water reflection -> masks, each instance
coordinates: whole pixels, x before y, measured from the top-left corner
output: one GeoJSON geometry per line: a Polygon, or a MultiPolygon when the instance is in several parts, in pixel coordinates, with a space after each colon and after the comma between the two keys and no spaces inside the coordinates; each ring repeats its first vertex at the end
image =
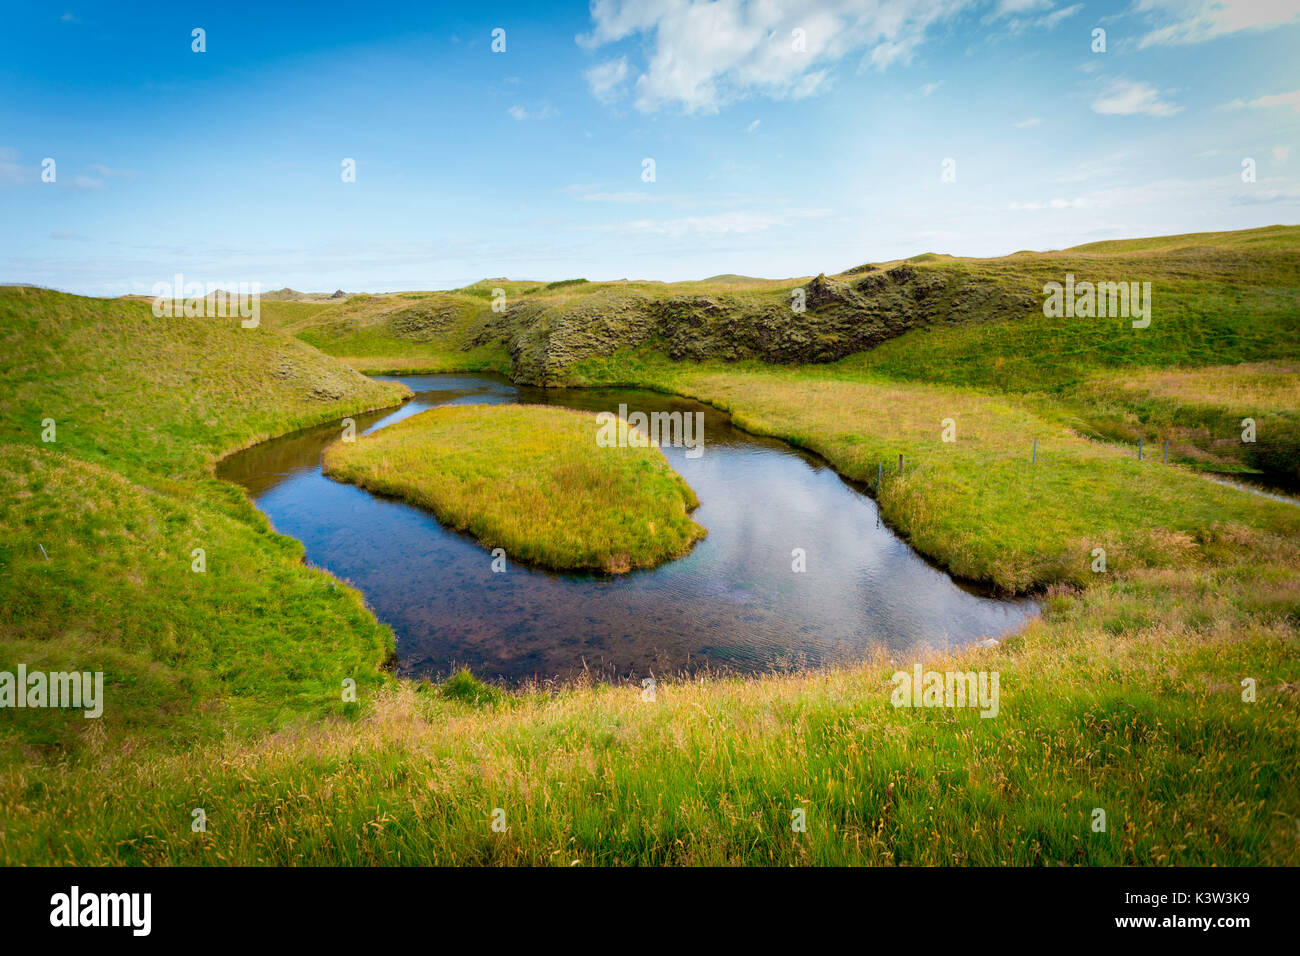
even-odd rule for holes
{"type": "Polygon", "coordinates": [[[303,541],[308,559],[358,586],[379,618],[394,628],[402,671],[435,677],[463,665],[483,677],[505,680],[574,676],[586,669],[602,679],[711,669],[751,672],[856,659],[881,646],[901,656],[916,645],[944,646],[1007,632],[1037,611],[1033,602],[997,600],[964,588],[922,559],[877,521],[875,504],[818,460],[775,440],[748,435],[717,410],[684,399],[636,390],[544,390],[522,387],[484,375],[399,376],[417,395],[400,409],[355,416],[358,432],[373,431],[431,407],[451,403],[527,402],[583,409],[704,412],[706,449],[702,458],[688,459],[683,448],[664,448],[669,461],[695,490],[702,504],[693,517],[710,532],[686,557],[652,570],[616,577],[548,572],[511,563],[504,575],[491,572],[491,555],[473,540],[445,529],[426,511],[328,479],[320,471],[321,451],[341,435],[338,423],[287,436],[241,452],[220,464],[218,475],[243,485],[279,531],[303,541]],[[806,551],[807,572],[791,572],[794,548],[806,551]]]}

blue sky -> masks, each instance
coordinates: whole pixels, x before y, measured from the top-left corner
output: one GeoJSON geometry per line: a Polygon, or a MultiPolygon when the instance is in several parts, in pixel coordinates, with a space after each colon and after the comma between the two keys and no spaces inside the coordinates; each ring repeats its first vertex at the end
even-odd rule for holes
{"type": "Polygon", "coordinates": [[[0,278],[98,295],[147,292],[179,271],[189,281],[351,291],[449,288],[482,278],[692,279],[727,272],[784,278],[929,251],[985,256],[1126,237],[1300,222],[1300,0],[821,0],[600,0],[586,3],[8,4],[0,51],[0,278]],[[341,163],[356,160],[356,182],[342,182],[341,163]],[[206,52],[192,52],[194,28],[205,30],[206,52]],[[505,30],[505,52],[492,52],[492,30],[505,30]],[[1092,52],[1096,28],[1106,30],[1106,52],[1092,52]],[[55,160],[55,182],[41,181],[44,159],[55,160]],[[1255,160],[1255,182],[1241,181],[1245,158],[1255,160]],[[655,181],[643,181],[644,159],[655,160],[655,181]]]}

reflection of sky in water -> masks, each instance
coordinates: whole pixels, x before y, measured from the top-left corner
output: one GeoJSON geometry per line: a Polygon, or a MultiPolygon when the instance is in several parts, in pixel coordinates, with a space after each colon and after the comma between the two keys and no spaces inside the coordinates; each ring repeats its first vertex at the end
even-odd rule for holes
{"type": "Polygon", "coordinates": [[[917,645],[942,646],[1006,632],[1037,611],[1033,603],[994,600],[971,593],[925,562],[877,521],[875,504],[819,462],[779,442],[745,434],[714,409],[674,397],[627,390],[537,390],[477,376],[413,376],[400,378],[418,394],[401,409],[355,417],[359,433],[385,426],[438,404],[516,401],[615,411],[621,401],[633,411],[704,411],[706,453],[689,460],[683,448],[664,448],[669,460],[701,498],[694,516],[710,533],[688,556],[655,569],[615,578],[554,573],[510,564],[507,574],[492,574],[490,553],[470,539],[441,527],[431,513],[325,478],[318,467],[322,448],[340,435],[339,425],[326,426],[250,449],[222,463],[221,476],[245,485],[278,530],[305,543],[308,559],[360,587],[377,616],[394,628],[404,671],[435,675],[464,664],[485,678],[569,677],[587,667],[599,676],[637,676],[699,668],[757,670],[857,658],[880,646],[900,654],[917,645]],[[791,572],[793,548],[806,550],[807,573],[791,572]]]}

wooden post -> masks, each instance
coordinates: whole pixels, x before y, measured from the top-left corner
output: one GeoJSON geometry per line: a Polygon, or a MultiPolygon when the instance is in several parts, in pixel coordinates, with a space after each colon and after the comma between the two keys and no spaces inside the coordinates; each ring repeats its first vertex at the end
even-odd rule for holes
{"type": "Polygon", "coordinates": [[[883,486],[883,463],[878,463],[878,477],[877,488],[878,494],[883,486]]]}
{"type": "Polygon", "coordinates": [[[1138,460],[1142,460],[1143,455],[1142,454],[1142,439],[1143,438],[1139,437],[1138,452],[1138,460]]]}
{"type": "Polygon", "coordinates": [[[1164,450],[1163,463],[1167,463],[1168,455],[1169,444],[1169,440],[1165,440],[1164,445],[1164,450]]]}
{"type": "Polygon", "coordinates": [[[899,474],[901,477],[904,473],[904,456],[900,452],[899,457],[899,474]]]}

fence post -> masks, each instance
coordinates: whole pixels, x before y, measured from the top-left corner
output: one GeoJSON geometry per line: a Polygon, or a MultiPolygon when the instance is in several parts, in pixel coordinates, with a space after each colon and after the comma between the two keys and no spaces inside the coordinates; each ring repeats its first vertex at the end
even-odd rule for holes
{"type": "Polygon", "coordinates": [[[901,477],[904,473],[904,456],[900,452],[899,457],[899,474],[901,477]]]}
{"type": "Polygon", "coordinates": [[[1169,444],[1169,440],[1166,439],[1164,443],[1164,448],[1163,463],[1167,464],[1169,444]]]}

